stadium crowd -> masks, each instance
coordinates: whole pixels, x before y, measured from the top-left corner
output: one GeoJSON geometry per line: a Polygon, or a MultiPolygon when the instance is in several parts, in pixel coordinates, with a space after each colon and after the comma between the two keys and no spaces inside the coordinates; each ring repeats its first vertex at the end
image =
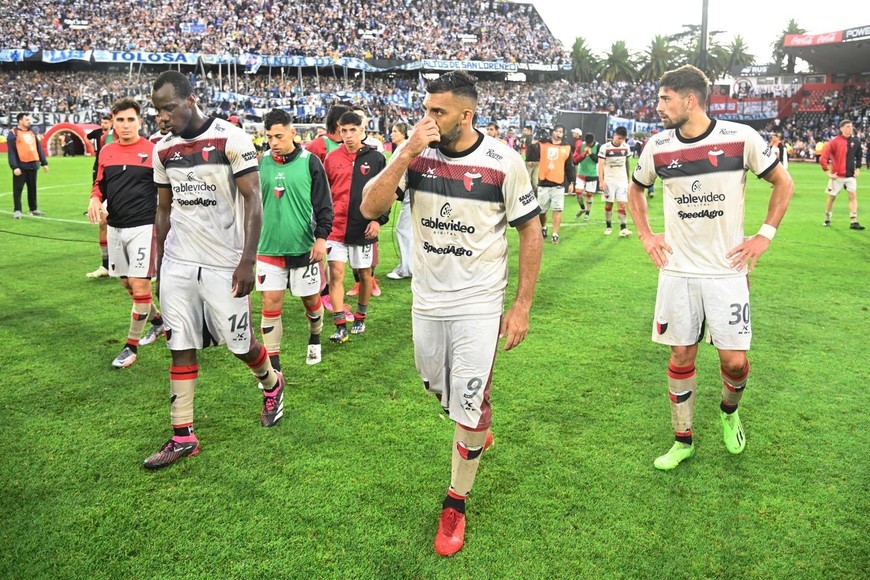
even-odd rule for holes
{"type": "MultiPolygon", "coordinates": [[[[341,69],[322,71],[316,75],[280,75],[261,69],[258,74],[216,75],[206,78],[191,72],[190,77],[207,112],[225,117],[236,115],[243,119],[259,120],[256,110],[280,107],[294,110],[298,123],[323,123],[327,107],[336,102],[350,102],[363,108],[373,118],[382,118],[384,127],[395,122],[415,123],[419,119],[422,100],[421,79],[414,73],[406,73],[388,78],[381,76],[346,75],[341,69]]],[[[656,83],[574,83],[561,79],[535,83],[527,82],[481,81],[480,117],[489,121],[498,121],[505,133],[509,120],[550,126],[559,110],[596,111],[643,122],[658,122],[655,110],[657,91],[656,83]]],[[[106,111],[112,102],[121,97],[134,97],[147,111],[153,74],[148,70],[132,71],[126,66],[101,71],[27,70],[27,82],[21,82],[21,70],[0,70],[0,117],[19,111],[72,113],[84,110],[106,111]]],[[[870,91],[865,87],[848,86],[840,91],[832,91],[825,101],[824,111],[797,111],[783,121],[774,120],[760,131],[769,141],[775,134],[789,145],[791,158],[813,160],[820,154],[822,145],[838,134],[838,122],[847,117],[855,122],[856,135],[863,143],[870,139],[870,91]]],[[[152,122],[147,125],[148,131],[155,128],[152,122]]]]}
{"type": "Polygon", "coordinates": [[[299,0],[290,3],[271,0],[181,0],[174,2],[108,0],[100,3],[81,0],[16,0],[0,5],[0,19],[7,22],[28,22],[28,26],[6,26],[0,36],[0,47],[61,50],[84,49],[160,52],[198,52],[208,54],[244,54],[324,56],[406,60],[427,58],[556,63],[563,62],[568,57],[531,4],[491,1],[471,2],[455,0],[299,0]]]}
{"type": "MultiPolygon", "coordinates": [[[[347,101],[363,106],[372,117],[380,117],[389,122],[416,122],[423,96],[416,75],[391,78],[367,76],[364,82],[360,76],[347,78],[336,75],[302,76],[270,76],[262,69],[259,74],[206,79],[192,75],[202,102],[209,112],[220,111],[221,116],[238,115],[244,117],[254,116],[254,108],[290,107],[299,112],[297,122],[310,123],[323,122],[326,107],[337,101],[347,101]]],[[[559,110],[599,111],[647,122],[658,121],[655,112],[656,88],[654,84],[606,83],[570,83],[564,79],[541,83],[522,83],[495,81],[481,81],[480,115],[491,120],[517,119],[549,124],[559,110]]],[[[106,72],[32,71],[27,73],[28,82],[20,83],[21,72],[0,71],[0,85],[3,96],[0,108],[4,113],[19,111],[73,112],[89,109],[106,110],[117,97],[131,96],[147,106],[151,74],[134,74],[121,69],[106,72]]]]}
{"type": "Polygon", "coordinates": [[[832,91],[825,99],[825,110],[820,112],[813,111],[803,112],[799,110],[783,122],[773,121],[761,132],[769,139],[778,134],[792,149],[790,156],[795,159],[816,160],[820,154],[824,144],[839,134],[839,124],[842,119],[851,119],[855,126],[855,135],[864,145],[866,151],[870,146],[870,92],[866,87],[846,86],[840,91],[832,91]]]}

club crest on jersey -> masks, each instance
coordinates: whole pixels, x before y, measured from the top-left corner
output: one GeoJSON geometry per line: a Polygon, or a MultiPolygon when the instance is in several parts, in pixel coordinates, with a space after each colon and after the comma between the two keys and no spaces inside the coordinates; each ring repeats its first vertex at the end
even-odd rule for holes
{"type": "Polygon", "coordinates": [[[275,194],[276,198],[280,199],[283,195],[285,191],[285,187],[280,186],[276,186],[273,190],[274,194],[275,194]]]}
{"type": "Polygon", "coordinates": [[[211,145],[207,146],[202,149],[202,156],[205,161],[208,161],[210,152],[215,150],[216,148],[215,146],[211,145]]]}
{"type": "Polygon", "coordinates": [[[724,154],[724,150],[712,150],[708,152],[708,158],[710,162],[714,167],[718,167],[719,157],[724,154]]]}
{"type": "Polygon", "coordinates": [[[142,164],[145,164],[149,156],[147,153],[138,153],[138,155],[140,158],[142,164]]]}
{"type": "Polygon", "coordinates": [[[364,175],[368,175],[371,170],[371,166],[366,162],[367,163],[363,163],[360,167],[360,172],[364,175]]]}
{"type": "Polygon", "coordinates": [[[479,184],[482,176],[480,173],[476,173],[466,172],[463,178],[463,182],[465,189],[469,192],[471,192],[475,185],[479,184]]]}

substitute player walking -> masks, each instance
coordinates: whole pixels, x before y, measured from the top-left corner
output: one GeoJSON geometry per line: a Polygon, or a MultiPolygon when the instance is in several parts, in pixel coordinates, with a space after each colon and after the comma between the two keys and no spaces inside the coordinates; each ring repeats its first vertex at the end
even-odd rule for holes
{"type": "Polygon", "coordinates": [[[260,160],[260,177],[263,205],[263,226],[258,249],[257,266],[257,290],[262,291],[263,300],[261,328],[264,342],[275,370],[281,371],[279,358],[283,333],[282,312],[285,290],[302,299],[309,328],[309,339],[306,363],[310,365],[321,362],[321,335],[324,311],[320,295],[321,281],[321,261],[326,253],[326,240],[332,227],[333,211],[331,194],[323,166],[318,156],[294,144],[295,131],[289,113],[275,108],[264,116],[264,125],[271,152],[260,160]]]}
{"type": "Polygon", "coordinates": [[[793,182],[759,134],[749,126],[707,118],[705,110],[709,81],[701,70],[688,65],[665,73],[661,78],[657,110],[667,130],[652,137],[637,162],[629,192],[630,209],[643,247],[660,271],[652,340],[671,347],[668,378],[672,423],[676,440],[671,449],[653,462],[657,469],[670,470],[694,454],[692,420],[697,388],[695,360],[706,324],[719,355],[723,387],[720,408],[725,446],[731,454],[740,454],[747,442],[737,409],[749,377],[748,352],[752,335],[751,330],[748,275],[760,256],[767,250],[786,211],[793,192],[793,182]],[[773,184],[767,215],[757,235],[744,239],[745,181],[748,170],[773,184]],[[650,230],[645,190],[658,177],[663,178],[665,233],[656,234],[650,230]]]}
{"type": "Polygon", "coordinates": [[[153,144],[140,136],[141,119],[139,103],[133,98],[121,98],[112,105],[116,139],[103,147],[98,161],[97,172],[88,209],[88,217],[92,223],[98,224],[102,221],[104,201],[108,212],[107,228],[108,270],[113,277],[119,277],[122,284],[132,297],[133,305],[127,339],[124,347],[111,364],[116,368],[129,367],[137,360],[138,347],[154,342],[164,331],[163,320],[152,299],[151,279],[155,273],[155,240],[154,227],[157,197],[157,191],[153,177],[153,144]],[[152,324],[147,334],[140,339],[144,327],[149,320],[152,324]]]}
{"type": "Polygon", "coordinates": [[[202,115],[188,77],[173,70],[159,75],[152,88],[152,102],[158,113],[158,122],[168,126],[172,135],[160,141],[154,149],[154,178],[159,192],[156,223],[158,287],[166,325],[167,342],[171,351],[170,384],[170,416],[174,435],[159,451],[145,460],[145,468],[158,469],[199,451],[199,444],[193,430],[193,400],[198,377],[197,349],[226,342],[229,350],[246,363],[265,390],[260,422],[265,426],[274,426],[283,414],[284,378],[272,368],[266,349],[254,337],[249,294],[254,286],[254,269],[262,219],[257,154],[250,139],[242,130],[225,121],[202,115]]]}
{"type": "Polygon", "coordinates": [[[477,131],[473,125],[478,99],[475,78],[464,71],[447,73],[427,85],[423,108],[427,112],[381,174],[365,187],[361,211],[370,220],[382,215],[398,197],[411,194],[414,252],[412,324],[416,363],[427,391],[436,396],[455,424],[450,485],[442,507],[440,523],[434,544],[439,555],[452,555],[463,547],[465,526],[465,502],[475,480],[481,455],[490,442],[491,411],[489,397],[498,339],[505,336],[505,351],[524,341],[529,327],[529,315],[543,247],[536,217],[541,212],[521,156],[506,145],[477,131]],[[518,286],[515,301],[502,319],[507,279],[507,253],[506,226],[518,228],[520,249],[518,286]]]}
{"type": "Polygon", "coordinates": [[[614,200],[617,204],[617,209],[620,226],[620,237],[626,237],[631,235],[632,231],[627,228],[626,219],[627,194],[630,170],[628,161],[631,155],[631,151],[626,141],[627,131],[625,127],[616,127],[611,141],[604,144],[600,147],[598,155],[598,181],[605,206],[605,217],[606,227],[603,235],[610,235],[612,231],[612,213],[614,200]]]}
{"type": "Polygon", "coordinates": [[[837,196],[844,188],[847,192],[850,216],[850,229],[859,231],[865,229],[858,221],[857,180],[860,172],[861,160],[861,147],[860,142],[853,134],[853,124],[851,120],[845,119],[839,123],[840,134],[831,140],[823,149],[819,162],[829,179],[826,189],[827,198],[823,226],[830,227],[833,205],[837,196]]]}

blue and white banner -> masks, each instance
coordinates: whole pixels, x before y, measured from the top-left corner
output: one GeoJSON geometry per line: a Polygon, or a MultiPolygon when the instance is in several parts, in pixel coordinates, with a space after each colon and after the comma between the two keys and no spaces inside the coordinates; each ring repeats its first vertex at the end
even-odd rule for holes
{"type": "Polygon", "coordinates": [[[181,31],[186,34],[204,34],[207,30],[207,26],[203,23],[181,23],[180,26],[181,31]]]}
{"type": "Polygon", "coordinates": [[[42,61],[49,63],[56,63],[74,60],[81,61],[90,61],[92,56],[93,51],[89,50],[42,50],[42,61]]]}
{"type": "Polygon", "coordinates": [[[516,72],[518,69],[517,63],[489,61],[470,61],[448,60],[424,59],[420,62],[420,68],[439,70],[458,70],[481,71],[510,72],[516,72]]]}
{"type": "Polygon", "coordinates": [[[640,133],[652,133],[653,131],[660,132],[664,130],[664,126],[660,123],[635,122],[635,132],[640,133]]]}
{"type": "Polygon", "coordinates": [[[27,49],[0,49],[0,62],[20,62],[34,55],[36,53],[27,49]]]}
{"type": "Polygon", "coordinates": [[[158,64],[184,64],[194,66],[197,64],[200,56],[199,53],[165,53],[93,50],[94,62],[127,63],[158,64]]]}
{"type": "MultiPolygon", "coordinates": [[[[385,72],[393,70],[429,70],[442,71],[459,70],[512,73],[521,70],[554,72],[571,69],[571,64],[520,63],[497,61],[487,61],[426,59],[415,61],[378,61],[381,65],[389,63],[389,66],[375,66],[360,58],[321,56],[316,57],[291,55],[219,54],[181,53],[74,49],[70,50],[44,50],[41,57],[43,62],[56,63],[74,60],[89,61],[92,57],[94,62],[104,63],[169,64],[197,65],[200,61],[205,65],[234,64],[243,65],[253,75],[261,66],[272,67],[338,67],[371,72],[385,72]]],[[[0,62],[20,62],[32,57],[38,53],[27,49],[0,49],[0,62]]],[[[192,32],[199,32],[199,24],[188,24],[192,32]]]]}
{"type": "Polygon", "coordinates": [[[223,54],[201,54],[200,57],[203,63],[209,65],[220,65],[225,64],[238,63],[238,58],[230,54],[227,53],[223,54]]]}
{"type": "Polygon", "coordinates": [[[635,132],[635,121],[631,119],[618,117],[614,116],[610,116],[608,120],[609,134],[612,134],[616,127],[625,127],[629,134],[635,132]]]}

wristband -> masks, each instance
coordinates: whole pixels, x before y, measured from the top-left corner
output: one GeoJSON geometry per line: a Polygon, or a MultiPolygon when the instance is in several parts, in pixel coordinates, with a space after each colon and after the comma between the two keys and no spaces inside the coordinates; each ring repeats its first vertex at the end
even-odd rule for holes
{"type": "Polygon", "coordinates": [[[777,228],[766,223],[760,227],[757,235],[763,236],[769,240],[773,240],[777,230],[777,228]]]}

